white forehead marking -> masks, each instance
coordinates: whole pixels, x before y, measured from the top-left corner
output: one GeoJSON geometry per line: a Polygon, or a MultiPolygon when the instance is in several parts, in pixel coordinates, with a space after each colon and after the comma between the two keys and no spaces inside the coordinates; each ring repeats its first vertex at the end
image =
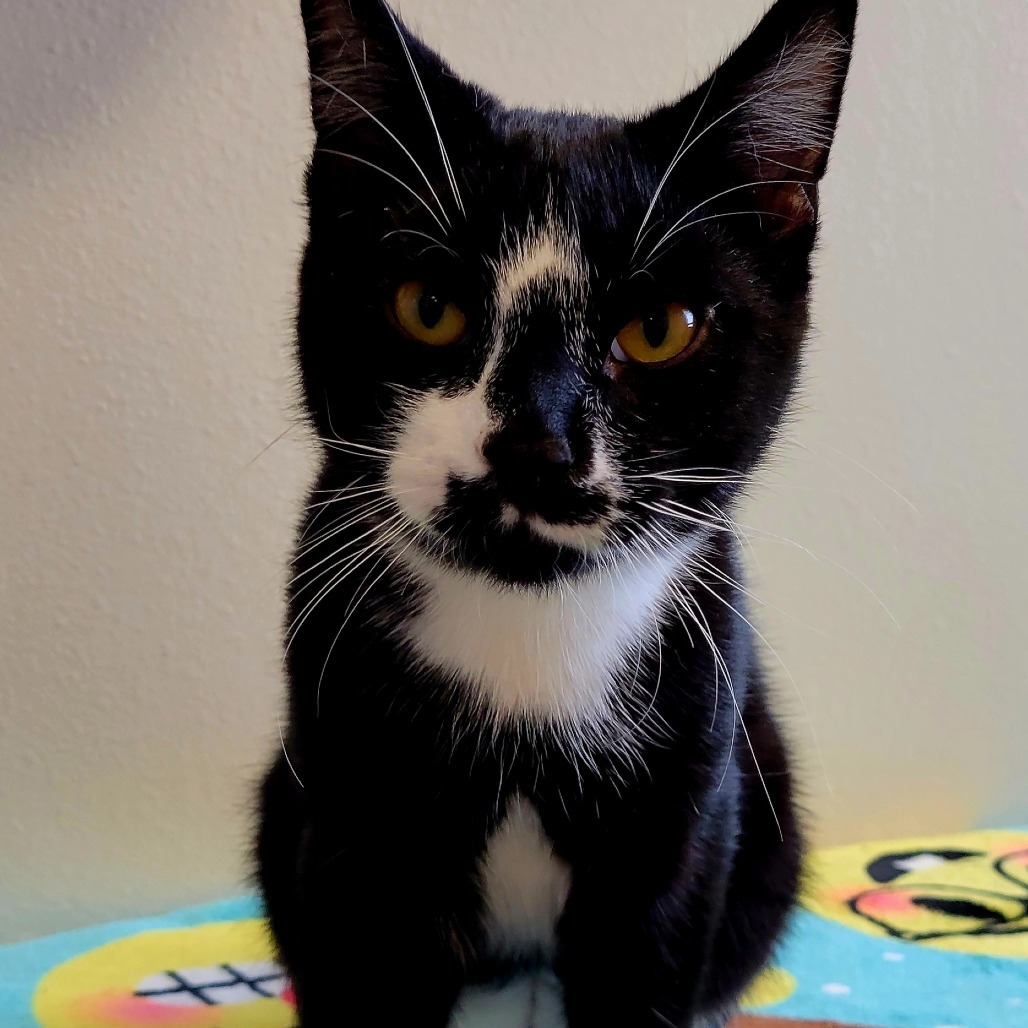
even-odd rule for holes
{"type": "Polygon", "coordinates": [[[562,294],[578,298],[584,297],[588,276],[578,235],[550,216],[540,227],[530,226],[523,237],[509,245],[505,254],[495,265],[496,286],[495,293],[497,313],[501,320],[516,306],[528,288],[542,283],[551,284],[562,294]]]}

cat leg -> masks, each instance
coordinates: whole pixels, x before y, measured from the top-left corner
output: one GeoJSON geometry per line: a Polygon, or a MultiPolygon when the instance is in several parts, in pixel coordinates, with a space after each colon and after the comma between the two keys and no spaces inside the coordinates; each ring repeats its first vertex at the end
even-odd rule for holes
{"type": "Polygon", "coordinates": [[[452,873],[457,863],[452,855],[431,851],[430,837],[419,837],[417,849],[409,841],[391,840],[369,826],[347,825],[347,838],[319,829],[302,815],[302,802],[280,770],[273,770],[265,784],[259,848],[259,875],[278,949],[296,992],[300,1028],[363,1028],[377,1024],[408,1024],[426,1028],[446,1028],[465,980],[470,943],[461,926],[472,922],[473,889],[452,873]]]}
{"type": "Polygon", "coordinates": [[[717,906],[719,868],[714,860],[712,875],[702,872],[686,888],[679,885],[686,878],[673,873],[682,849],[678,848],[663,861],[656,855],[653,841],[640,834],[590,865],[574,879],[559,929],[560,942],[556,967],[563,986],[569,1028],[594,1028],[601,1025],[630,1025],[634,1028],[693,1028],[708,1023],[698,1019],[695,1005],[709,941],[707,905],[712,899],[717,906]]]}
{"type": "Polygon", "coordinates": [[[777,727],[760,694],[754,691],[746,702],[745,717],[753,748],[744,747],[739,755],[739,836],[726,893],[724,912],[713,940],[704,977],[704,1003],[714,1008],[734,1002],[767,963],[795,902],[801,870],[803,843],[793,803],[787,756],[777,727]]]}

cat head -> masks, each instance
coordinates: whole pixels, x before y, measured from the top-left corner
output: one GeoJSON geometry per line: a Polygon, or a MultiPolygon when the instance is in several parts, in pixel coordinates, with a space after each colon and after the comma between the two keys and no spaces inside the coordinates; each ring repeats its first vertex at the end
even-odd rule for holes
{"type": "Polygon", "coordinates": [[[854,33],[857,0],[779,0],[747,40],[694,92],[645,116],[627,119],[513,109],[461,78],[411,33],[381,0],[304,0],[302,10],[309,46],[316,145],[308,175],[309,241],[300,278],[299,355],[306,406],[326,452],[325,484],[336,489],[354,482],[375,530],[412,554],[519,586],[543,585],[617,560],[631,551],[673,548],[724,526],[723,512],[774,436],[796,375],[806,328],[810,257],[818,226],[818,191],[835,131],[854,33]]]}

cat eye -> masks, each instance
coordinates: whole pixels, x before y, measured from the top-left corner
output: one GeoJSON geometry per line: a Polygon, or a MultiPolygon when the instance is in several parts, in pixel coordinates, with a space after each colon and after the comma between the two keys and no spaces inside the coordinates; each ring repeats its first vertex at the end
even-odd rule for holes
{"type": "Polygon", "coordinates": [[[681,304],[671,303],[657,306],[624,327],[617,335],[611,349],[611,356],[616,362],[655,365],[666,364],[692,351],[700,340],[700,326],[698,320],[691,310],[681,304]]]}
{"type": "Polygon", "coordinates": [[[462,311],[441,292],[421,281],[413,280],[401,284],[397,289],[393,298],[393,315],[400,328],[409,336],[419,342],[434,346],[444,346],[456,342],[465,333],[466,319],[462,311]]]}

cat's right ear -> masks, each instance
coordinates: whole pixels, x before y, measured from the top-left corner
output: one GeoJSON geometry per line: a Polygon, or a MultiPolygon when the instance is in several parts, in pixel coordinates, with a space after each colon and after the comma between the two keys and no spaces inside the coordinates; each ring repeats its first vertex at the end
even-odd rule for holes
{"type": "Polygon", "coordinates": [[[382,118],[393,111],[398,119],[431,102],[429,97],[448,100],[459,80],[443,61],[406,28],[384,0],[301,0],[301,10],[309,51],[312,119],[320,137],[326,138],[358,122],[382,118]]]}
{"type": "Polygon", "coordinates": [[[766,215],[767,233],[775,239],[817,224],[817,186],[824,175],[837,124],[853,46],[858,0],[777,0],[751,34],[706,82],[678,103],[661,109],[638,124],[651,142],[663,140],[679,146],[670,162],[672,169],[699,142],[741,180],[732,191],[733,204],[743,198],[734,189],[750,189],[754,211],[766,215]]]}

